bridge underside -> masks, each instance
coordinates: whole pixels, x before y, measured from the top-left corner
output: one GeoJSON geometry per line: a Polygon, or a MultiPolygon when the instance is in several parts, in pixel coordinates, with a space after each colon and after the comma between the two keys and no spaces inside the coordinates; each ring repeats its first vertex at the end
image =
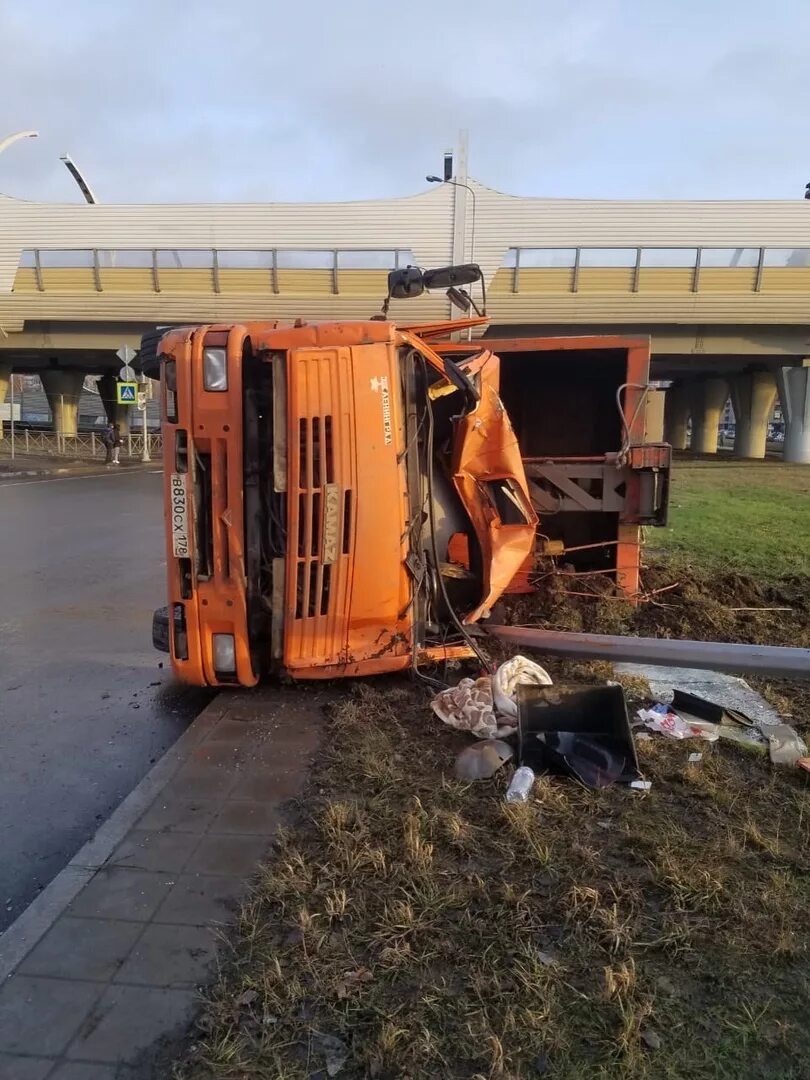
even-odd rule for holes
{"type": "MultiPolygon", "coordinates": [[[[659,397],[651,410],[662,415],[665,437],[677,449],[691,448],[704,453],[716,453],[718,427],[729,396],[734,406],[736,424],[735,453],[742,457],[764,457],[768,426],[778,399],[785,423],[784,457],[787,461],[810,462],[810,388],[808,384],[810,340],[805,326],[715,326],[522,323],[518,325],[499,322],[488,329],[488,336],[502,337],[595,335],[650,336],[652,344],[652,379],[672,384],[666,392],[666,406],[659,397]]],[[[143,333],[154,328],[154,324],[130,322],[28,322],[22,330],[0,336],[0,403],[4,402],[10,373],[39,374],[48,395],[55,428],[69,434],[75,421],[71,403],[80,391],[81,380],[86,374],[113,375],[122,365],[115,352],[124,344],[137,347],[143,333]]]]}

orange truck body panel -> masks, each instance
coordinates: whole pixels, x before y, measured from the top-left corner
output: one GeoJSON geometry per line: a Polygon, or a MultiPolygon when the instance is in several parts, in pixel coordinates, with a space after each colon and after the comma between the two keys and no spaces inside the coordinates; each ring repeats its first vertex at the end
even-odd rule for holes
{"type": "Polygon", "coordinates": [[[309,678],[373,674],[407,667],[411,661],[413,628],[409,578],[405,569],[408,497],[404,460],[404,432],[400,405],[397,354],[390,341],[364,345],[294,349],[289,352],[287,398],[290,433],[300,432],[298,448],[293,444],[288,455],[288,499],[289,557],[287,561],[287,614],[284,639],[284,667],[295,676],[309,678]],[[313,427],[318,424],[320,448],[315,459],[313,427]]]}
{"type": "MultiPolygon", "coordinates": [[[[296,678],[316,679],[400,671],[418,662],[470,656],[467,644],[422,639],[412,563],[413,521],[422,510],[409,486],[409,462],[415,437],[404,385],[412,349],[426,362],[431,400],[460,392],[445,373],[445,357],[451,357],[476,389],[477,402],[453,420],[446,470],[468,521],[465,531],[453,533],[439,558],[453,564],[452,551],[467,551],[460,577],[471,577],[468,539],[479,546],[480,593],[462,612],[466,624],[485,617],[502,594],[524,588],[532,562],[538,526],[518,435],[500,396],[504,356],[571,348],[627,350],[627,383],[647,383],[650,349],[644,341],[615,338],[446,340],[452,331],[481,325],[481,319],[399,328],[386,321],[309,324],[266,322],[181,328],[165,334],[159,355],[176,366],[175,419],[164,424],[167,567],[173,667],[180,680],[197,685],[255,685],[263,666],[251,637],[249,511],[245,490],[246,462],[245,396],[257,372],[271,381],[283,370],[283,485],[274,488],[286,511],[279,591],[261,598],[281,628],[273,665],[296,678]],[[228,392],[206,391],[203,377],[206,348],[226,349],[228,392]],[[235,670],[226,678],[214,668],[214,634],[233,637],[235,670]]],[[[616,579],[630,592],[638,587],[638,526],[619,525],[616,554],[616,579]]],[[[633,441],[643,442],[643,409],[639,411],[640,389],[630,385],[623,403],[624,422],[633,441]]],[[[169,392],[163,380],[164,409],[168,410],[169,392]]]]}

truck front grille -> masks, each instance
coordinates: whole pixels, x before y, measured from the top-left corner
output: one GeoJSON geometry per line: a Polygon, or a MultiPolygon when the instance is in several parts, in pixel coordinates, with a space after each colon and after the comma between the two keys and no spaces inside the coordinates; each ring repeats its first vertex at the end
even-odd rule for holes
{"type": "Polygon", "coordinates": [[[300,418],[296,485],[298,489],[298,512],[295,527],[297,534],[293,550],[297,551],[295,618],[300,619],[329,614],[331,567],[335,555],[330,550],[324,550],[329,542],[324,530],[330,533],[337,529],[337,518],[332,508],[337,490],[333,484],[334,462],[331,436],[332,430],[332,417],[300,418]]]}

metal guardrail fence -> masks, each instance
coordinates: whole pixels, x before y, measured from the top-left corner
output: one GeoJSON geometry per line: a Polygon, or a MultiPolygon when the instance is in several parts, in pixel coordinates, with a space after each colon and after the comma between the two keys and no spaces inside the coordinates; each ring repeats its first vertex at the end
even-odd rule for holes
{"type": "MultiPolygon", "coordinates": [[[[94,433],[74,435],[66,435],[55,432],[30,431],[26,429],[14,433],[14,448],[16,453],[49,456],[58,456],[76,459],[97,459],[104,460],[107,452],[100,435],[94,433]]],[[[130,434],[122,436],[120,451],[120,458],[141,460],[143,453],[143,435],[130,434]]],[[[149,457],[154,459],[162,457],[163,442],[161,434],[152,434],[147,436],[149,457]]],[[[0,446],[7,452],[11,449],[11,434],[7,423],[0,446]]]]}

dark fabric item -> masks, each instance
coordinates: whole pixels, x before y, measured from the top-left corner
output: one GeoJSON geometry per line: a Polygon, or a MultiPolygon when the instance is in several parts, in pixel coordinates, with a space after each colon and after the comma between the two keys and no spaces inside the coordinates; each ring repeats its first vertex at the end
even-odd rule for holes
{"type": "Polygon", "coordinates": [[[543,744],[543,757],[547,767],[553,771],[573,776],[588,788],[604,788],[620,780],[627,774],[634,771],[632,763],[620,746],[607,737],[596,734],[591,735],[571,732],[547,732],[537,736],[543,744]]]}

